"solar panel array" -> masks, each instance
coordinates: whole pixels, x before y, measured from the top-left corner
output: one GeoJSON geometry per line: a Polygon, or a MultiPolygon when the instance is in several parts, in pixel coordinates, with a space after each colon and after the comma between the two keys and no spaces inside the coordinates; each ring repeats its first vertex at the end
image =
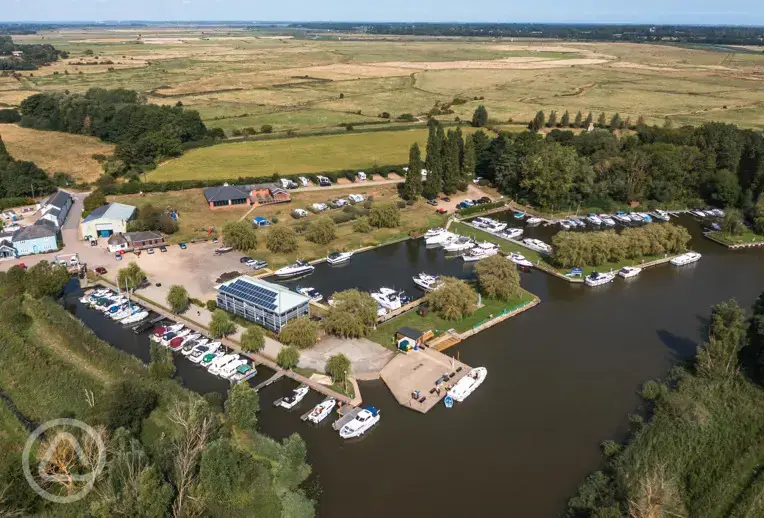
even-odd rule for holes
{"type": "Polygon", "coordinates": [[[236,280],[233,284],[227,285],[220,288],[220,292],[228,294],[268,310],[273,311],[277,309],[276,299],[278,294],[274,291],[261,286],[245,282],[241,280],[236,280]]]}

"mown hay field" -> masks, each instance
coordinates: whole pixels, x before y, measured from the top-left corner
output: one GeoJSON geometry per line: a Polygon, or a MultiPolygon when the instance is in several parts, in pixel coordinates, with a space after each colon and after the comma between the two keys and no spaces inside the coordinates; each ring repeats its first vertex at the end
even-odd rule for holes
{"type": "Polygon", "coordinates": [[[57,172],[69,173],[76,181],[91,182],[98,178],[103,172],[100,163],[91,156],[95,154],[109,155],[113,152],[114,146],[103,142],[96,138],[51,131],[43,131],[25,128],[12,124],[0,124],[0,136],[5,144],[8,151],[15,159],[35,162],[40,167],[51,175],[57,172]]]}
{"type": "MultiPolygon", "coordinates": [[[[164,181],[188,179],[224,179],[265,176],[275,174],[305,174],[346,169],[362,170],[377,165],[407,164],[410,146],[415,142],[419,143],[423,156],[427,137],[427,129],[408,130],[343,134],[229,143],[187,151],[182,157],[168,161],[147,174],[147,181],[164,181]]],[[[464,127],[463,132],[471,132],[472,128],[464,127]]]]}

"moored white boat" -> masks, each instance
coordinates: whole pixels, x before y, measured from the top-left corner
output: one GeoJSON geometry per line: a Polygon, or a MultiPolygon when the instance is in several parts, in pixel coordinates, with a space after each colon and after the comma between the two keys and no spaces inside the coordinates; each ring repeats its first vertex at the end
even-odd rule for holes
{"type": "Polygon", "coordinates": [[[611,272],[603,273],[594,271],[583,280],[587,286],[598,286],[606,284],[612,282],[615,278],[615,274],[611,272]]]}
{"type": "Polygon", "coordinates": [[[224,350],[216,350],[218,351],[208,353],[203,355],[201,359],[198,363],[205,368],[207,368],[216,360],[221,357],[225,355],[224,350]]]}
{"type": "Polygon", "coordinates": [[[389,311],[398,310],[402,304],[400,293],[392,289],[383,287],[376,292],[372,292],[371,295],[380,306],[389,311]]]}
{"type": "Polygon", "coordinates": [[[635,277],[641,273],[642,269],[638,267],[625,266],[618,271],[618,275],[623,278],[631,278],[635,277]]]}
{"type": "Polygon", "coordinates": [[[139,322],[145,319],[149,316],[149,312],[145,310],[138,312],[127,317],[121,320],[120,323],[125,324],[131,324],[139,322]]]}
{"type": "Polygon", "coordinates": [[[218,375],[220,371],[223,367],[229,363],[238,359],[239,358],[238,354],[227,354],[215,359],[209,366],[208,370],[211,374],[218,375]]]}
{"type": "Polygon", "coordinates": [[[483,242],[472,248],[465,254],[462,257],[465,262],[474,262],[498,254],[500,248],[495,243],[483,242]]]}
{"type": "Polygon", "coordinates": [[[698,209],[694,209],[689,211],[690,214],[698,218],[703,218],[707,217],[707,214],[703,211],[698,209]]]}
{"type": "Polygon", "coordinates": [[[456,235],[444,229],[438,229],[440,232],[435,233],[429,237],[425,237],[425,245],[439,245],[443,244],[455,236],[456,235]]]}
{"type": "Polygon", "coordinates": [[[222,367],[219,373],[219,377],[225,379],[229,379],[235,375],[239,367],[248,363],[243,359],[238,359],[229,363],[222,367]]]}
{"type": "Polygon", "coordinates": [[[693,263],[697,261],[702,257],[700,253],[694,252],[689,252],[673,258],[670,261],[671,264],[677,266],[682,266],[688,264],[693,263]]]}
{"type": "Polygon", "coordinates": [[[523,240],[523,244],[529,248],[533,250],[537,251],[541,253],[548,254],[552,252],[552,247],[546,243],[540,240],[531,238],[527,238],[523,240]]]}
{"type": "Polygon", "coordinates": [[[478,367],[473,369],[463,377],[448,391],[447,395],[457,402],[462,402],[478,388],[483,382],[487,376],[487,369],[484,367],[478,367]]]}
{"type": "Polygon", "coordinates": [[[629,216],[632,222],[638,222],[636,223],[643,222],[643,220],[642,216],[638,213],[631,213],[629,216]]]}
{"type": "Polygon", "coordinates": [[[537,225],[541,223],[542,223],[542,219],[538,217],[531,217],[526,220],[526,225],[531,226],[537,225]]]}
{"type": "Polygon", "coordinates": [[[586,218],[587,220],[590,224],[598,226],[602,224],[602,220],[595,214],[593,213],[589,213],[586,218]]]}
{"type": "Polygon", "coordinates": [[[340,438],[347,439],[358,437],[362,435],[370,429],[380,421],[380,411],[372,406],[362,409],[355,418],[343,426],[339,432],[340,438]]]}
{"type": "Polygon", "coordinates": [[[662,221],[668,221],[671,219],[670,218],[669,214],[665,211],[660,209],[656,209],[653,213],[653,216],[657,219],[661,220],[662,221]]]}
{"type": "Polygon", "coordinates": [[[498,236],[507,239],[517,239],[521,237],[523,233],[523,228],[507,228],[498,236]]]}
{"type": "Polygon", "coordinates": [[[328,255],[326,260],[328,264],[334,265],[341,264],[346,262],[350,260],[354,252],[350,251],[351,252],[333,252],[328,255]]]}
{"type": "Polygon", "coordinates": [[[534,264],[522,255],[518,253],[512,253],[508,256],[508,260],[509,260],[520,266],[525,267],[532,267],[534,264]]]}
{"type": "Polygon", "coordinates": [[[317,424],[323,421],[330,413],[336,404],[336,399],[330,398],[316,405],[311,411],[307,418],[310,421],[317,424]]]}
{"type": "Polygon", "coordinates": [[[608,214],[600,214],[599,217],[604,225],[608,227],[614,227],[616,223],[614,219],[608,214]]]}
{"type": "Polygon", "coordinates": [[[446,252],[458,252],[462,251],[467,250],[475,246],[475,242],[471,239],[467,237],[463,236],[459,236],[450,242],[443,247],[446,252]]]}
{"type": "Polygon", "coordinates": [[[571,228],[571,224],[568,220],[564,220],[564,219],[558,221],[559,226],[564,230],[570,230],[571,228]]]}
{"type": "Polygon", "coordinates": [[[308,297],[315,302],[319,302],[323,299],[323,295],[314,288],[310,287],[298,287],[297,292],[308,297]]]}
{"type": "Polygon", "coordinates": [[[284,267],[277,270],[273,273],[278,277],[292,277],[300,275],[304,275],[313,272],[315,268],[314,266],[304,261],[298,259],[295,263],[284,267]]]}
{"type": "Polygon", "coordinates": [[[426,291],[430,291],[439,288],[439,277],[431,275],[424,273],[419,273],[418,275],[413,277],[413,282],[420,288],[426,291]]]}
{"type": "Polygon", "coordinates": [[[291,394],[282,398],[279,402],[277,406],[288,409],[294,408],[298,403],[302,401],[309,391],[309,389],[306,385],[302,385],[297,388],[293,390],[291,394]]]}
{"type": "Polygon", "coordinates": [[[631,222],[631,220],[630,216],[626,213],[622,211],[618,211],[614,216],[615,219],[619,222],[625,224],[627,224],[631,222]]]}

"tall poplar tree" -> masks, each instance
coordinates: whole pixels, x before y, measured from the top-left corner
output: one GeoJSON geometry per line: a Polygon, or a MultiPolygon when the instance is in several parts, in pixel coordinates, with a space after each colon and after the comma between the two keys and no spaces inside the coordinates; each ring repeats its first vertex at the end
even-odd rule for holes
{"type": "Polygon", "coordinates": [[[443,189],[444,193],[448,194],[452,194],[456,192],[460,181],[459,154],[459,150],[457,136],[455,131],[449,129],[448,135],[445,141],[444,152],[444,166],[443,189]]]}
{"type": "Polygon", "coordinates": [[[578,111],[575,118],[574,123],[574,127],[576,128],[580,128],[582,124],[583,119],[582,112],[578,111]]]}
{"type": "MultiPolygon", "coordinates": [[[[431,119],[428,124],[429,130],[428,140],[426,148],[426,154],[425,167],[427,171],[427,177],[424,183],[422,195],[428,199],[434,199],[441,190],[441,186],[443,174],[442,151],[443,143],[438,133],[438,129],[440,125],[435,119],[431,119]]],[[[442,134],[442,127],[439,132],[442,134]]]]}
{"type": "Polygon", "coordinates": [[[464,146],[464,154],[462,162],[462,176],[468,181],[474,177],[476,164],[476,157],[474,141],[471,136],[467,136],[464,146]]]}
{"type": "Polygon", "coordinates": [[[566,110],[561,119],[561,126],[564,128],[568,128],[570,125],[570,116],[568,111],[566,110]]]}
{"type": "Polygon", "coordinates": [[[408,165],[408,170],[404,184],[403,190],[404,196],[407,200],[414,200],[422,194],[423,186],[421,176],[421,172],[422,166],[420,149],[417,143],[413,143],[410,149],[408,165]]]}

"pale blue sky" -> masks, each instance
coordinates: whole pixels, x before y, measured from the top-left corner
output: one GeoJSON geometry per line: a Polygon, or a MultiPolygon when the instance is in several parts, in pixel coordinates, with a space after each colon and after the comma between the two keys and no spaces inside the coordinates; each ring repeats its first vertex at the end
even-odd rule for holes
{"type": "Polygon", "coordinates": [[[262,21],[285,20],[378,21],[437,21],[554,22],[710,24],[764,25],[764,0],[651,0],[628,1],[610,0],[336,0],[62,0],[0,0],[0,21],[81,21],[114,20],[249,20],[262,21]]]}

